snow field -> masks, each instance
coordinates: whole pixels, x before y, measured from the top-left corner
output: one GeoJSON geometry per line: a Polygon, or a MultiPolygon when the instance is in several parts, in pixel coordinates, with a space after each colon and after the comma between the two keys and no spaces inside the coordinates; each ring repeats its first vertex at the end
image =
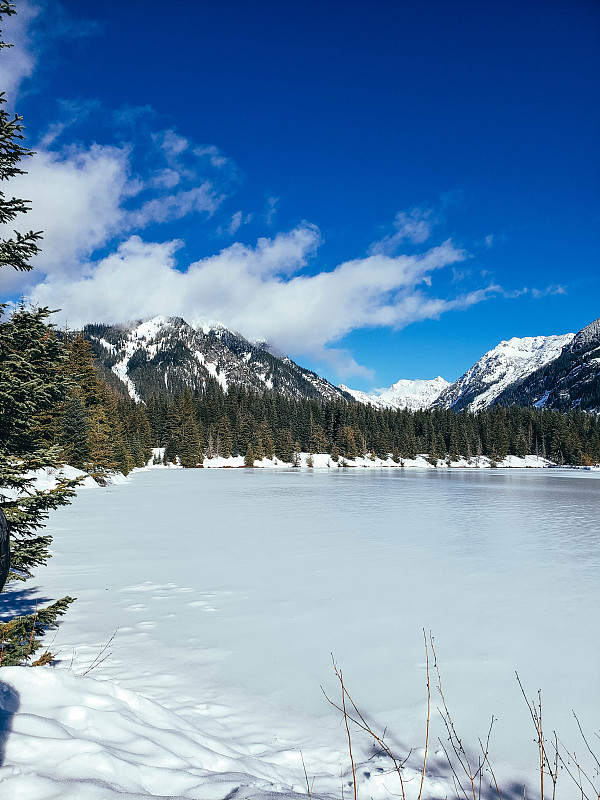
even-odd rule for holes
{"type": "MultiPolygon", "coordinates": [[[[471,744],[486,734],[491,712],[499,718],[492,740],[493,768],[506,782],[531,777],[536,755],[533,731],[513,676],[517,668],[528,691],[543,687],[546,720],[571,742],[571,707],[577,709],[584,728],[593,735],[597,699],[590,667],[599,658],[598,643],[585,634],[600,596],[597,550],[594,546],[597,473],[558,470],[362,469],[289,469],[274,470],[141,470],[123,484],[80,494],[74,503],[52,515],[53,559],[39,574],[30,604],[69,593],[77,597],[49,647],[60,656],[58,668],[7,668],[0,673],[0,704],[4,712],[3,765],[0,769],[0,796],[24,800],[173,797],[191,800],[261,799],[307,797],[303,760],[316,798],[338,798],[352,795],[345,732],[338,713],[323,699],[319,686],[340,701],[329,654],[334,653],[353,697],[401,754],[414,747],[406,777],[407,800],[417,798],[426,716],[425,663],[421,627],[434,632],[448,702],[461,735],[471,744]]],[[[360,800],[383,800],[400,791],[397,779],[364,739],[354,738],[360,800]]],[[[435,694],[425,799],[455,795],[437,736],[440,731],[435,694]]]]}

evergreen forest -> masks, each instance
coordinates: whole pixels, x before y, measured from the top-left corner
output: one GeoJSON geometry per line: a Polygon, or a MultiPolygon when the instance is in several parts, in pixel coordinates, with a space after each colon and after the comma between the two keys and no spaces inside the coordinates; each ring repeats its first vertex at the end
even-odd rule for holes
{"type": "Polygon", "coordinates": [[[215,379],[209,379],[201,392],[184,392],[171,400],[163,396],[151,398],[144,409],[151,432],[152,446],[165,448],[165,459],[173,462],[177,456],[183,466],[196,466],[213,456],[251,455],[246,464],[265,456],[294,464],[297,452],[330,453],[333,460],[362,456],[391,457],[397,462],[425,453],[434,464],[440,459],[474,459],[483,455],[497,462],[509,455],[540,455],[561,464],[591,465],[600,461],[600,421],[598,416],[578,411],[561,412],[512,406],[507,408],[499,406],[475,413],[446,410],[381,410],[350,401],[291,400],[271,392],[257,393],[233,386],[225,393],[215,379]]]}

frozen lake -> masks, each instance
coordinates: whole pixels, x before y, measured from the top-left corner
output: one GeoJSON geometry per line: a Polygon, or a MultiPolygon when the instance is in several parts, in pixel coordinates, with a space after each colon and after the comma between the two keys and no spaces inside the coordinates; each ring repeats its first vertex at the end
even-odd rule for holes
{"type": "MultiPolygon", "coordinates": [[[[309,773],[323,776],[330,770],[338,788],[344,741],[337,712],[326,703],[319,686],[338,696],[330,659],[332,652],[356,701],[383,728],[386,724],[400,751],[423,745],[426,701],[423,629],[433,633],[448,705],[462,737],[474,745],[486,735],[492,713],[497,719],[492,740],[492,763],[504,777],[534,776],[537,756],[533,727],[515,678],[517,670],[530,698],[542,688],[546,730],[556,729],[571,749],[583,750],[572,715],[573,708],[592,739],[600,717],[598,616],[600,589],[599,473],[562,470],[338,470],[334,471],[224,470],[156,470],[136,473],[127,485],[81,492],[73,504],[52,516],[53,559],[37,576],[41,597],[78,596],[59,629],[53,649],[80,672],[118,627],[110,656],[90,676],[110,678],[196,721],[212,734],[231,738],[265,754],[302,748],[309,773]]],[[[317,778],[315,790],[335,790],[326,777],[317,778]]],[[[443,729],[435,716],[434,745],[443,729]]]]}

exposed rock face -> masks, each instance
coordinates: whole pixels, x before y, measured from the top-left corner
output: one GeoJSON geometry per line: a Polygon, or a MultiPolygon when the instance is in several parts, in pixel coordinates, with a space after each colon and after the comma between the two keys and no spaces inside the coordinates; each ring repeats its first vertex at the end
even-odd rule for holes
{"type": "Polygon", "coordinates": [[[131,397],[143,400],[154,394],[174,395],[186,388],[193,390],[200,389],[209,377],[214,377],[225,390],[234,385],[259,390],[270,389],[291,398],[315,398],[352,400],[350,396],[313,372],[302,368],[286,357],[276,355],[269,351],[265,342],[253,344],[240,335],[217,323],[190,325],[181,318],[158,316],[146,321],[125,325],[88,325],[83,332],[91,342],[98,361],[113,372],[126,387],[131,397]]]}

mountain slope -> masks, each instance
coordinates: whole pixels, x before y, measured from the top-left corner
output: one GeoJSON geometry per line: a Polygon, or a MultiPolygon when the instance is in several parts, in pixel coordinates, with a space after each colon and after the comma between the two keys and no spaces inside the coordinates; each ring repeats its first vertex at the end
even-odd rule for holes
{"type": "Polygon", "coordinates": [[[387,389],[372,394],[350,389],[342,384],[340,388],[351,395],[356,400],[364,404],[369,404],[376,408],[404,409],[417,410],[429,408],[441,393],[451,385],[440,376],[432,380],[400,380],[387,389]]]}
{"type": "Polygon", "coordinates": [[[557,358],[502,391],[496,398],[497,404],[508,405],[514,404],[557,409],[563,411],[575,408],[590,411],[600,411],[600,318],[578,332],[564,347],[557,358]]]}
{"type": "Polygon", "coordinates": [[[440,394],[433,404],[437,408],[451,408],[458,411],[464,409],[475,411],[485,408],[497,402],[499,397],[510,387],[525,380],[528,376],[557,359],[565,346],[573,340],[575,334],[570,333],[562,335],[515,338],[504,341],[488,352],[455,382],[440,394]]]}
{"type": "Polygon", "coordinates": [[[225,391],[232,384],[259,391],[270,389],[290,398],[352,399],[350,396],[313,372],[300,367],[288,358],[277,356],[265,349],[266,343],[253,344],[240,335],[217,323],[198,323],[193,327],[179,317],[158,317],[128,325],[86,325],[84,333],[91,343],[98,362],[113,372],[125,385],[131,397],[144,400],[155,394],[173,396],[187,388],[193,391],[201,389],[209,377],[216,379],[225,391]]]}

